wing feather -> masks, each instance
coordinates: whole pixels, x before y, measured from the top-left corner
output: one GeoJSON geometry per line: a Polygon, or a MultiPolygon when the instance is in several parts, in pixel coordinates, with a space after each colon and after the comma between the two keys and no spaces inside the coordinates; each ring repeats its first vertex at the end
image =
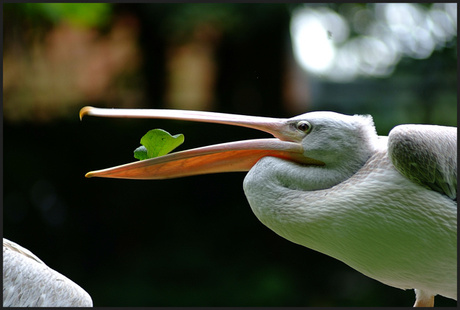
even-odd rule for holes
{"type": "Polygon", "coordinates": [[[457,128],[444,126],[430,125],[400,125],[395,127],[390,131],[388,139],[388,152],[392,162],[395,167],[400,173],[414,182],[431,189],[446,195],[452,199],[456,200],[457,196],[457,128]]]}

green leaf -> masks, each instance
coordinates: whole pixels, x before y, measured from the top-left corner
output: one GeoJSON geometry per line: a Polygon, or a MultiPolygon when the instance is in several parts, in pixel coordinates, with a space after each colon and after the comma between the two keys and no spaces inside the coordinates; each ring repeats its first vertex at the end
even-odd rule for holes
{"type": "Polygon", "coordinates": [[[142,137],[140,141],[142,146],[138,147],[134,152],[134,158],[141,160],[157,157],[167,154],[173,150],[184,142],[184,134],[178,134],[173,136],[166,131],[161,129],[154,129],[149,131],[142,137]]]}
{"type": "Polygon", "coordinates": [[[134,156],[135,158],[140,160],[144,160],[149,158],[147,152],[147,148],[146,150],[145,146],[140,146],[134,150],[134,156]]]}

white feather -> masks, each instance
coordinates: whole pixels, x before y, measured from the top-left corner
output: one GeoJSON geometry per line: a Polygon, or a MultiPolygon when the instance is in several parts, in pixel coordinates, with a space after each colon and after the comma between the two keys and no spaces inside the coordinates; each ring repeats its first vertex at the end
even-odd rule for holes
{"type": "Polygon", "coordinates": [[[31,252],[19,245],[6,239],[3,239],[3,307],[92,307],[92,300],[88,293],[68,278],[54,270],[50,268],[31,252]]]}

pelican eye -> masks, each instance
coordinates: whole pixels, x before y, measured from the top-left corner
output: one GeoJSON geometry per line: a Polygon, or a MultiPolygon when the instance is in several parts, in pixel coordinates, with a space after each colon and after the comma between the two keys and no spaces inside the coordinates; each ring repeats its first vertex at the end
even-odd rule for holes
{"type": "Polygon", "coordinates": [[[300,121],[296,124],[296,128],[300,131],[307,133],[309,133],[312,127],[310,123],[306,121],[300,121]]]}

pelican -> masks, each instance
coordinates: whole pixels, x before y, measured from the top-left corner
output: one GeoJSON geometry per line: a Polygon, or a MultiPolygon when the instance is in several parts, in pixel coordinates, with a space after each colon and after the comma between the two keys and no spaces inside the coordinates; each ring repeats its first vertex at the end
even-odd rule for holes
{"type": "Polygon", "coordinates": [[[336,258],[365,275],[395,288],[415,290],[415,306],[433,306],[435,294],[457,300],[457,132],[456,127],[429,125],[399,125],[392,129],[388,136],[377,136],[371,115],[345,115],[333,112],[311,112],[287,119],[270,118],[197,111],[150,109],[106,109],[85,107],[80,110],[80,119],[85,115],[105,117],[173,119],[217,123],[247,127],[271,133],[275,138],[250,140],[213,145],[169,154],[159,157],[87,173],[86,177],[97,177],[135,179],[161,179],[230,171],[248,171],[243,183],[243,189],[252,210],[262,223],[279,235],[290,241],[336,258]]]}
{"type": "Polygon", "coordinates": [[[93,307],[91,296],[79,286],[65,276],[50,268],[46,264],[30,251],[23,247],[9,240],[3,238],[3,307],[93,307]]]}

